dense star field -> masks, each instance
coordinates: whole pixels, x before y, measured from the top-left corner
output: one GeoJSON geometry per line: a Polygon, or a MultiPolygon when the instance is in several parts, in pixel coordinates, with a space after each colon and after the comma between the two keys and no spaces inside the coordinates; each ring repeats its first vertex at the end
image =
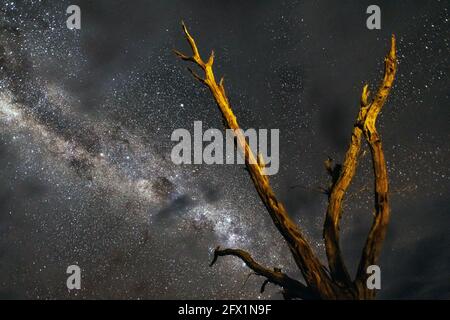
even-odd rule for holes
{"type": "MultiPolygon", "coordinates": [[[[281,299],[280,289],[270,284],[262,295],[259,291],[263,278],[251,275],[240,259],[225,257],[209,268],[215,246],[244,248],[265,266],[279,267],[290,275],[302,279],[287,248],[262,205],[243,165],[176,165],[171,162],[172,132],[179,127],[192,131],[194,121],[202,121],[205,128],[223,128],[222,117],[208,91],[193,79],[171,49],[189,51],[179,24],[184,19],[205,57],[212,48],[216,51],[215,70],[217,76],[225,75],[227,92],[242,128],[280,128],[280,172],[269,178],[276,193],[325,262],[322,229],[328,198],[317,190],[329,184],[323,161],[329,157],[342,161],[357,112],[362,87],[367,82],[374,92],[383,73],[383,63],[392,33],[396,34],[399,64],[394,87],[378,122],[388,164],[391,194],[391,219],[381,259],[382,285],[378,298],[450,298],[449,268],[450,150],[449,122],[450,8],[447,1],[378,1],[382,15],[381,31],[366,29],[368,1],[76,1],[81,10],[81,30],[69,30],[66,25],[68,1],[0,1],[0,298],[142,298],[165,299],[242,298],[281,299]],[[66,267],[76,263],[82,270],[82,290],[68,291],[66,267]]],[[[345,205],[340,240],[349,270],[354,274],[373,215],[373,175],[369,155],[365,152],[345,205]]]]}

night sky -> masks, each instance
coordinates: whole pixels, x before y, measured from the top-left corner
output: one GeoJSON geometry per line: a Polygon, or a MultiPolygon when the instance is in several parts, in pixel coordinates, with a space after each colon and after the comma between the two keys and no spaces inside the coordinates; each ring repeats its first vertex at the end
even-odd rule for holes
{"type": "MultiPolygon", "coordinates": [[[[242,128],[280,128],[280,172],[269,178],[276,194],[310,240],[311,245],[325,263],[322,229],[328,198],[316,190],[329,184],[323,162],[328,156],[342,162],[358,108],[361,89],[366,82],[374,92],[382,76],[384,57],[388,51],[392,32],[397,36],[399,67],[393,89],[378,122],[388,164],[391,194],[391,219],[380,262],[382,286],[378,299],[450,299],[450,201],[449,82],[450,54],[449,1],[108,1],[0,1],[0,298],[52,299],[56,298],[207,299],[281,299],[280,288],[269,284],[263,294],[258,291],[264,279],[253,275],[246,280],[250,270],[236,257],[223,257],[210,269],[212,251],[217,245],[247,249],[256,260],[269,267],[279,267],[293,277],[301,278],[287,247],[270,220],[243,165],[175,165],[170,161],[172,131],[180,127],[193,131],[193,121],[202,120],[204,128],[223,128],[222,117],[208,90],[193,79],[186,69],[187,63],[176,58],[171,49],[190,53],[179,23],[184,19],[204,56],[215,49],[215,76],[225,75],[228,96],[242,128]],[[82,290],[69,291],[66,286],[66,266],[78,264],[82,271],[82,290]],[[366,8],[372,3],[381,7],[381,30],[366,29],[366,8]],[[81,30],[68,30],[66,8],[72,3],[81,7],[81,30]]],[[[373,215],[373,176],[369,152],[364,153],[345,205],[341,231],[341,245],[349,270],[354,274],[373,215]]]]}

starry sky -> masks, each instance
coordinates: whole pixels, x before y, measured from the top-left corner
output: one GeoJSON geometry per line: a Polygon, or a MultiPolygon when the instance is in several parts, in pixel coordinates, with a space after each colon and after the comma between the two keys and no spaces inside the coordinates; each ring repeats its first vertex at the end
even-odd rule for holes
{"type": "MultiPolygon", "coordinates": [[[[28,1],[0,0],[0,298],[50,299],[93,298],[137,299],[281,299],[280,288],[269,284],[263,294],[258,293],[263,279],[256,276],[248,277],[249,271],[237,258],[225,257],[210,269],[211,253],[217,245],[247,249],[256,260],[269,267],[279,267],[293,277],[301,279],[288,250],[261,203],[243,165],[174,165],[170,159],[172,131],[178,128],[193,130],[193,122],[201,119],[204,127],[223,128],[221,116],[207,89],[194,80],[172,51],[173,47],[189,53],[179,22],[184,19],[205,57],[212,48],[216,50],[215,75],[225,75],[228,95],[242,128],[280,128],[280,173],[270,177],[272,186],[323,261],[325,257],[321,233],[328,199],[316,190],[329,184],[322,162],[329,156],[341,162],[357,112],[361,88],[368,82],[373,92],[381,78],[391,33],[397,35],[399,64],[396,82],[379,120],[389,172],[391,193],[391,221],[381,258],[382,288],[377,297],[384,299],[450,299],[449,245],[450,173],[449,112],[450,20],[448,1],[376,1],[382,10],[381,30],[366,29],[366,8],[372,1],[106,1],[28,1]],[[66,267],[75,263],[82,269],[82,290],[67,291],[66,267]],[[72,3],[81,6],[81,30],[68,30],[66,8],[72,3]]],[[[371,156],[365,151],[345,204],[341,232],[341,245],[348,268],[354,274],[373,214],[371,156]]]]}

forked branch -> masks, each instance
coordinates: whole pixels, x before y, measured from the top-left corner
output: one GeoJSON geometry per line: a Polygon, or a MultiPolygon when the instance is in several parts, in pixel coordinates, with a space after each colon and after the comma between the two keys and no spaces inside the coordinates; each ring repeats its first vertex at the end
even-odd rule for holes
{"type": "MultiPolygon", "coordinates": [[[[352,133],[350,142],[339,177],[332,187],[329,198],[327,212],[325,219],[324,234],[325,246],[329,265],[332,278],[339,283],[345,285],[351,285],[350,277],[346,268],[339,245],[339,225],[342,214],[342,206],[345,194],[355,174],[361,147],[362,136],[364,135],[370,147],[372,155],[372,161],[374,165],[374,178],[376,185],[383,184],[383,192],[386,188],[386,197],[383,193],[382,199],[387,201],[387,185],[386,164],[380,162],[384,157],[381,147],[381,141],[378,136],[375,126],[376,120],[389,94],[392,87],[397,69],[397,63],[395,43],[395,36],[391,37],[391,47],[388,55],[385,60],[385,64],[384,75],[375,98],[370,102],[370,93],[366,84],[364,87],[361,96],[360,109],[352,133]],[[375,147],[376,139],[379,146],[375,147]]],[[[385,213],[381,215],[384,217],[383,221],[387,224],[389,214],[385,213]]],[[[380,237],[378,242],[380,246],[383,241],[380,237]]],[[[371,264],[363,263],[362,268],[371,264]]],[[[371,262],[376,260],[372,255],[371,262]]],[[[380,253],[371,253],[378,256],[380,253]]],[[[376,193],[375,198],[379,197],[376,193]]],[[[366,256],[363,259],[367,261],[366,256]]]]}
{"type": "Polygon", "coordinates": [[[363,128],[365,137],[368,143],[371,152],[374,175],[375,203],[375,214],[371,228],[363,250],[355,282],[355,284],[362,298],[373,298],[375,294],[374,290],[369,290],[366,285],[366,280],[367,276],[366,271],[368,266],[377,264],[385,236],[390,215],[389,196],[389,188],[386,162],[382,146],[382,142],[376,127],[376,121],[391,90],[397,68],[396,49],[395,37],[392,36],[390,53],[385,59],[385,68],[384,77],[377,94],[369,106],[363,128]]]}

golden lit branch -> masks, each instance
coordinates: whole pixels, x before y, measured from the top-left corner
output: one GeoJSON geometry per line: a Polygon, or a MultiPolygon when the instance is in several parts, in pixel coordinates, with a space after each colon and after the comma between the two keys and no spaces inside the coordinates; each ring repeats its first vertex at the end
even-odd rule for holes
{"type": "Polygon", "coordinates": [[[343,260],[339,245],[339,224],[342,213],[342,205],[345,194],[355,174],[359,155],[361,147],[362,134],[362,130],[359,124],[364,121],[367,109],[368,87],[366,84],[363,89],[360,104],[360,110],[351,135],[351,140],[345,156],[341,171],[339,176],[333,184],[329,193],[329,199],[323,233],[328,261],[331,275],[334,280],[344,285],[349,285],[351,281],[343,260]]]}
{"type": "Polygon", "coordinates": [[[317,258],[298,227],[292,220],[287,213],[282,203],[278,201],[269,183],[268,177],[263,174],[263,167],[258,162],[253,152],[247,142],[244,135],[239,126],[228,100],[223,83],[223,78],[217,85],[214,75],[212,67],[214,59],[213,53],[206,64],[200,56],[195,41],[189,33],[184,23],[182,25],[185,36],[191,48],[193,55],[187,56],[177,51],[174,52],[182,59],[196,63],[204,72],[204,79],[193,72],[194,77],[209,88],[217,104],[228,127],[234,130],[238,145],[244,153],[245,157],[245,162],[255,187],[263,203],[267,209],[275,225],[284,238],[287,242],[295,260],[309,286],[327,295],[333,295],[333,290],[331,282],[327,273],[317,258]]]}
{"type": "MultiPolygon", "coordinates": [[[[391,48],[389,53],[385,60],[385,67],[384,76],[375,99],[369,103],[369,99],[370,93],[367,85],[364,86],[361,97],[360,110],[352,132],[350,145],[347,151],[340,175],[336,182],[333,185],[330,194],[324,228],[324,237],[331,275],[335,281],[348,286],[351,282],[350,277],[344,263],[339,244],[339,225],[342,213],[342,205],[345,194],[355,174],[359,155],[361,147],[361,143],[363,132],[373,151],[372,142],[375,139],[373,135],[377,135],[375,124],[376,119],[389,94],[395,76],[396,68],[395,37],[392,35],[391,44],[391,48]]],[[[381,171],[378,165],[375,174],[376,182],[380,177],[378,173],[381,171]]],[[[372,156],[374,164],[377,160],[380,152],[377,147],[377,159],[372,156]]],[[[381,140],[380,142],[380,151],[381,149],[381,140]]]]}
{"type": "Polygon", "coordinates": [[[366,282],[367,275],[366,272],[368,266],[377,264],[386,232],[390,214],[388,177],[385,157],[383,152],[381,139],[376,128],[376,120],[390,92],[395,76],[397,68],[396,49],[395,37],[392,35],[391,44],[391,50],[385,60],[385,68],[384,77],[376,96],[369,106],[363,128],[365,137],[368,143],[371,152],[375,183],[375,214],[371,228],[365,245],[363,251],[355,281],[355,284],[362,298],[372,298],[376,293],[372,290],[367,289],[366,282]]]}

